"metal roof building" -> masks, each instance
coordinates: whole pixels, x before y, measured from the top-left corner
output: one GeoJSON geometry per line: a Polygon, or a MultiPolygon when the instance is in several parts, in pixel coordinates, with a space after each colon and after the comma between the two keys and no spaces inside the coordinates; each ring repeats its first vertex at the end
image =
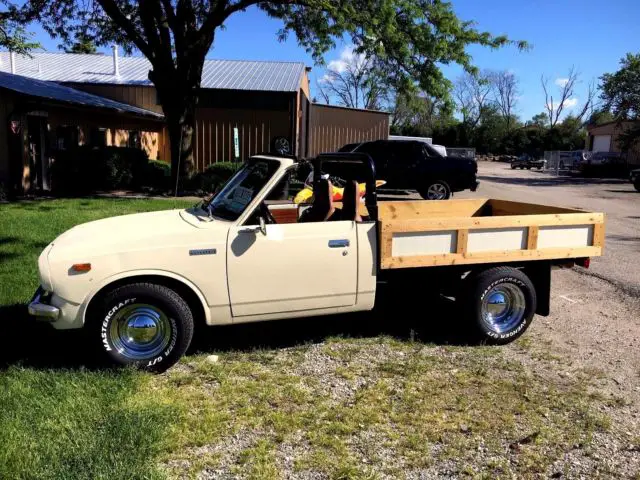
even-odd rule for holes
{"type": "MultiPolygon", "coordinates": [[[[163,120],[163,111],[154,87],[147,77],[152,66],[145,57],[122,57],[114,46],[112,55],[35,52],[28,56],[0,52],[0,116],[21,127],[21,133],[0,129],[0,182],[21,185],[22,190],[47,189],[47,170],[58,149],[83,145],[131,146],[144,149],[150,158],[169,162],[171,158],[168,132],[163,120]]],[[[285,146],[289,152],[303,158],[325,151],[334,151],[345,143],[387,138],[389,119],[387,113],[312,105],[307,68],[299,62],[229,60],[205,60],[195,117],[193,144],[193,168],[203,172],[208,166],[217,162],[241,160],[258,153],[285,146]]]]}
{"type": "MultiPolygon", "coordinates": [[[[0,72],[12,73],[40,80],[68,83],[86,83],[153,86],[148,77],[148,71],[152,68],[150,63],[145,57],[127,57],[96,54],[77,54],[40,52],[32,53],[31,57],[23,55],[13,55],[13,61],[9,52],[0,52],[0,72]]],[[[206,60],[204,64],[201,87],[209,89],[223,89],[278,92],[297,92],[305,72],[305,64],[300,62],[225,60],[206,60]]]]}

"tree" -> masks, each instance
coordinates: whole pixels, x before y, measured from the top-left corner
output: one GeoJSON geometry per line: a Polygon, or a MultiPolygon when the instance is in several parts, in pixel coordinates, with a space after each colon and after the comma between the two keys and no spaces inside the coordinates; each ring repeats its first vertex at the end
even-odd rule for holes
{"type": "Polygon", "coordinates": [[[463,118],[463,122],[469,129],[473,129],[477,126],[481,119],[483,110],[490,103],[492,87],[490,80],[490,74],[487,72],[480,74],[466,72],[456,80],[454,87],[454,95],[463,118]]]}
{"type": "Polygon", "coordinates": [[[510,44],[526,49],[526,42],[513,42],[505,36],[496,36],[476,29],[474,23],[458,19],[450,3],[430,0],[279,0],[273,1],[245,0],[98,0],[91,2],[80,0],[36,0],[43,5],[39,10],[39,17],[44,28],[53,35],[61,38],[65,44],[71,43],[79,31],[88,34],[98,46],[117,42],[129,50],[136,48],[149,60],[151,67],[148,76],[155,87],[164,112],[170,139],[173,176],[178,175],[178,166],[187,173],[192,167],[195,112],[205,57],[212,47],[216,33],[230,17],[254,7],[283,22],[283,27],[277,34],[279,39],[285,39],[293,32],[300,43],[319,63],[338,38],[348,36],[356,47],[355,53],[376,58],[381,71],[396,88],[408,89],[414,80],[429,94],[442,97],[448,94],[448,85],[438,65],[456,62],[469,71],[475,70],[466,47],[474,44],[495,48],[510,44]]]}
{"type": "Polygon", "coordinates": [[[389,88],[386,84],[385,79],[375,68],[375,61],[362,54],[356,54],[352,48],[347,48],[343,52],[339,60],[330,62],[324,76],[317,81],[317,90],[328,105],[332,98],[337,98],[338,104],[346,107],[370,109],[376,110],[381,109],[389,93],[389,88]]]}
{"type": "Polygon", "coordinates": [[[541,128],[545,128],[546,124],[548,120],[548,114],[545,112],[541,112],[541,113],[534,115],[531,120],[527,121],[526,124],[528,126],[535,126],[541,128]]]}
{"type": "Polygon", "coordinates": [[[450,105],[446,102],[422,93],[410,92],[402,92],[397,94],[390,110],[391,116],[391,131],[397,134],[417,136],[430,136],[437,130],[454,122],[450,105]]]}
{"type": "Polygon", "coordinates": [[[64,49],[66,53],[93,54],[97,53],[97,48],[91,37],[81,32],[76,36],[76,41],[67,48],[64,49]]]}
{"type": "Polygon", "coordinates": [[[507,131],[511,130],[513,123],[515,106],[518,99],[519,93],[518,79],[513,73],[506,71],[499,71],[490,73],[489,77],[495,98],[495,102],[499,108],[506,123],[506,127],[507,131]]]}
{"type": "MultiPolygon", "coordinates": [[[[575,89],[579,81],[579,72],[573,67],[571,67],[567,77],[558,79],[555,82],[559,90],[559,96],[555,102],[550,90],[547,77],[541,76],[541,83],[545,96],[545,105],[548,121],[551,128],[555,127],[558,123],[563,112],[577,103],[577,99],[574,98],[575,89]]],[[[586,114],[594,109],[593,103],[596,92],[594,81],[588,84],[587,98],[582,108],[575,117],[582,121],[586,114]]]]}
{"type": "Polygon", "coordinates": [[[7,0],[0,0],[0,8],[4,9],[0,13],[0,46],[12,52],[29,55],[29,51],[40,47],[40,44],[31,40],[32,34],[26,31],[24,27],[28,23],[35,17],[35,12],[28,5],[20,4],[15,5],[7,0]]]}
{"type": "MultiPolygon", "coordinates": [[[[640,54],[635,54],[628,53],[620,62],[621,68],[613,74],[607,73],[600,77],[601,98],[604,103],[604,108],[612,113],[615,119],[621,122],[625,120],[640,121],[640,54]]],[[[640,140],[640,123],[627,127],[619,142],[624,149],[629,149],[640,140]]]]}

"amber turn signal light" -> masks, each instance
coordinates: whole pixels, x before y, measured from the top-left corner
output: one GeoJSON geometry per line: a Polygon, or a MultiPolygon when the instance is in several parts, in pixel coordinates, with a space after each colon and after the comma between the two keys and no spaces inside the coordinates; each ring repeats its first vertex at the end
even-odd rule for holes
{"type": "Polygon", "coordinates": [[[77,272],[89,272],[91,269],[91,264],[89,263],[83,263],[81,264],[76,264],[72,265],[71,270],[77,272]]]}

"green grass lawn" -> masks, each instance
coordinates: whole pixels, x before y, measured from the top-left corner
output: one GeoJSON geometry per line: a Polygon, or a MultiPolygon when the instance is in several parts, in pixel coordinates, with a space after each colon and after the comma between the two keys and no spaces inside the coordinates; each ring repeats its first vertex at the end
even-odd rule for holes
{"type": "Polygon", "coordinates": [[[531,372],[517,360],[507,358],[499,348],[426,345],[402,334],[394,338],[374,333],[359,339],[330,336],[336,331],[352,332],[357,324],[400,324],[403,313],[394,308],[394,317],[383,312],[353,321],[313,319],[214,329],[203,353],[190,355],[164,375],[154,376],[130,370],[111,371],[85,367],[80,337],[35,326],[24,317],[24,307],[36,286],[36,259],[43,247],[61,232],[78,223],[118,214],[174,208],[185,201],[106,200],[58,200],[0,205],[0,349],[0,479],[115,479],[193,477],[204,471],[211,478],[280,478],[286,474],[316,472],[327,478],[400,478],[409,471],[492,478],[540,475],[572,445],[588,445],[593,433],[608,429],[608,418],[597,411],[586,374],[556,383],[531,372]],[[305,321],[324,341],[306,342],[305,321]],[[220,358],[215,364],[206,359],[215,350],[220,358]]]}

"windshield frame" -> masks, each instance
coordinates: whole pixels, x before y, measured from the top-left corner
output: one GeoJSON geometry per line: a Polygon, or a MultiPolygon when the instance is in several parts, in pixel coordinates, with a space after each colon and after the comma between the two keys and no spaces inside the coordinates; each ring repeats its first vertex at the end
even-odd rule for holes
{"type": "MultiPolygon", "coordinates": [[[[279,172],[282,170],[283,164],[281,160],[276,158],[258,157],[251,157],[235,172],[216,194],[212,195],[207,201],[203,202],[200,207],[210,218],[232,223],[241,222],[246,215],[248,211],[253,211],[257,202],[261,201],[265,191],[269,189],[269,185],[274,182],[274,178],[280,177],[279,172]],[[236,214],[231,218],[227,216],[222,216],[211,210],[212,206],[216,199],[217,199],[226,192],[231,193],[230,189],[247,170],[258,162],[262,162],[271,164],[275,164],[270,176],[243,209],[236,214]]],[[[237,188],[237,184],[232,188],[237,188]]]]}

